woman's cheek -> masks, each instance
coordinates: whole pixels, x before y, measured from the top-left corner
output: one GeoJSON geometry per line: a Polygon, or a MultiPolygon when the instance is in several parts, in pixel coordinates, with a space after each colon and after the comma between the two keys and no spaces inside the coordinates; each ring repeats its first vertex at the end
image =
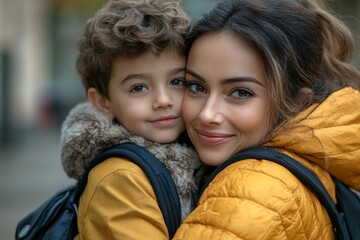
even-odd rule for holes
{"type": "Polygon", "coordinates": [[[201,107],[199,102],[200,101],[188,96],[186,96],[186,92],[185,94],[182,105],[182,114],[185,124],[187,125],[195,119],[197,118],[197,116],[201,110],[201,107]]]}

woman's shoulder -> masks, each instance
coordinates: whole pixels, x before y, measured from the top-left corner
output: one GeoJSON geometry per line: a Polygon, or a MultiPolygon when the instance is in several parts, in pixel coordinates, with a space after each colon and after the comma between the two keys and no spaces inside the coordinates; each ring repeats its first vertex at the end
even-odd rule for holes
{"type": "Polygon", "coordinates": [[[283,179],[286,179],[286,184],[290,185],[296,182],[292,181],[289,182],[289,178],[296,181],[296,177],[291,174],[291,172],[284,167],[269,160],[264,159],[260,160],[254,159],[246,159],[244,160],[238,161],[231,164],[221,171],[216,178],[222,179],[223,178],[226,182],[226,179],[233,178],[238,179],[247,178],[251,178],[252,180],[266,178],[270,180],[276,181],[282,184],[284,182],[283,179]]]}
{"type": "Polygon", "coordinates": [[[299,198],[305,193],[299,190],[301,189],[305,190],[305,188],[297,178],[287,169],[275,163],[265,160],[248,159],[231,164],[223,170],[212,180],[211,187],[204,191],[204,195],[213,195],[224,194],[227,196],[250,199],[260,203],[264,202],[266,206],[270,207],[273,203],[276,204],[280,201],[289,202],[289,199],[299,198]],[[219,186],[227,186],[226,188],[222,188],[219,186]]]}
{"type": "Polygon", "coordinates": [[[194,229],[204,233],[202,226],[217,226],[217,229],[228,229],[237,236],[242,236],[248,234],[249,230],[265,233],[267,240],[276,236],[285,236],[289,234],[295,238],[296,233],[307,235],[321,236],[331,231],[331,224],[324,210],[319,202],[303,184],[285,168],[272,162],[265,160],[248,159],[234,163],[230,165],[218,174],[204,191],[199,201],[198,206],[186,223],[184,229],[189,230],[191,224],[198,224],[194,229]],[[231,225],[233,219],[237,219],[241,224],[231,225]]]}

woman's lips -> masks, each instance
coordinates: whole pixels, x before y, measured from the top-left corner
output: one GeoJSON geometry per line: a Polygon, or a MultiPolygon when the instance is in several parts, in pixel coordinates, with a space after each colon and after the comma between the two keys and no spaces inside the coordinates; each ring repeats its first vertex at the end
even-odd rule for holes
{"type": "Polygon", "coordinates": [[[205,144],[212,145],[216,145],[221,144],[228,141],[232,139],[234,135],[231,134],[217,133],[208,132],[203,130],[196,130],[197,134],[198,132],[198,137],[201,142],[205,144]]]}

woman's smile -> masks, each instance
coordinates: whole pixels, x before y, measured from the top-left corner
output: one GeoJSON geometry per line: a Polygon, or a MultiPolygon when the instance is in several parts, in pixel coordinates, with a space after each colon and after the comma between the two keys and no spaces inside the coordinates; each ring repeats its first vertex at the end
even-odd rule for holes
{"type": "Polygon", "coordinates": [[[218,145],[229,141],[233,139],[234,137],[234,135],[233,134],[229,134],[214,132],[209,132],[204,130],[198,129],[196,131],[198,135],[199,141],[203,143],[203,144],[212,145],[218,145]]]}

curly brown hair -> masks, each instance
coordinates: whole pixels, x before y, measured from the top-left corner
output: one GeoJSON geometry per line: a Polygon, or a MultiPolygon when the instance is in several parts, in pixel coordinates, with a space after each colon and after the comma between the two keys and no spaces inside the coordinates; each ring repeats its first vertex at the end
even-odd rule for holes
{"type": "Polygon", "coordinates": [[[112,65],[114,60],[120,57],[129,58],[139,57],[148,52],[158,55],[166,50],[173,49],[179,49],[184,50],[185,46],[184,39],[190,28],[191,20],[181,7],[179,1],[173,0],[119,0],[106,3],[93,17],[88,20],[83,34],[79,40],[78,45],[79,53],[77,59],[76,65],[84,86],[86,90],[92,87],[96,88],[101,95],[108,96],[108,85],[110,78],[112,65]]]}

